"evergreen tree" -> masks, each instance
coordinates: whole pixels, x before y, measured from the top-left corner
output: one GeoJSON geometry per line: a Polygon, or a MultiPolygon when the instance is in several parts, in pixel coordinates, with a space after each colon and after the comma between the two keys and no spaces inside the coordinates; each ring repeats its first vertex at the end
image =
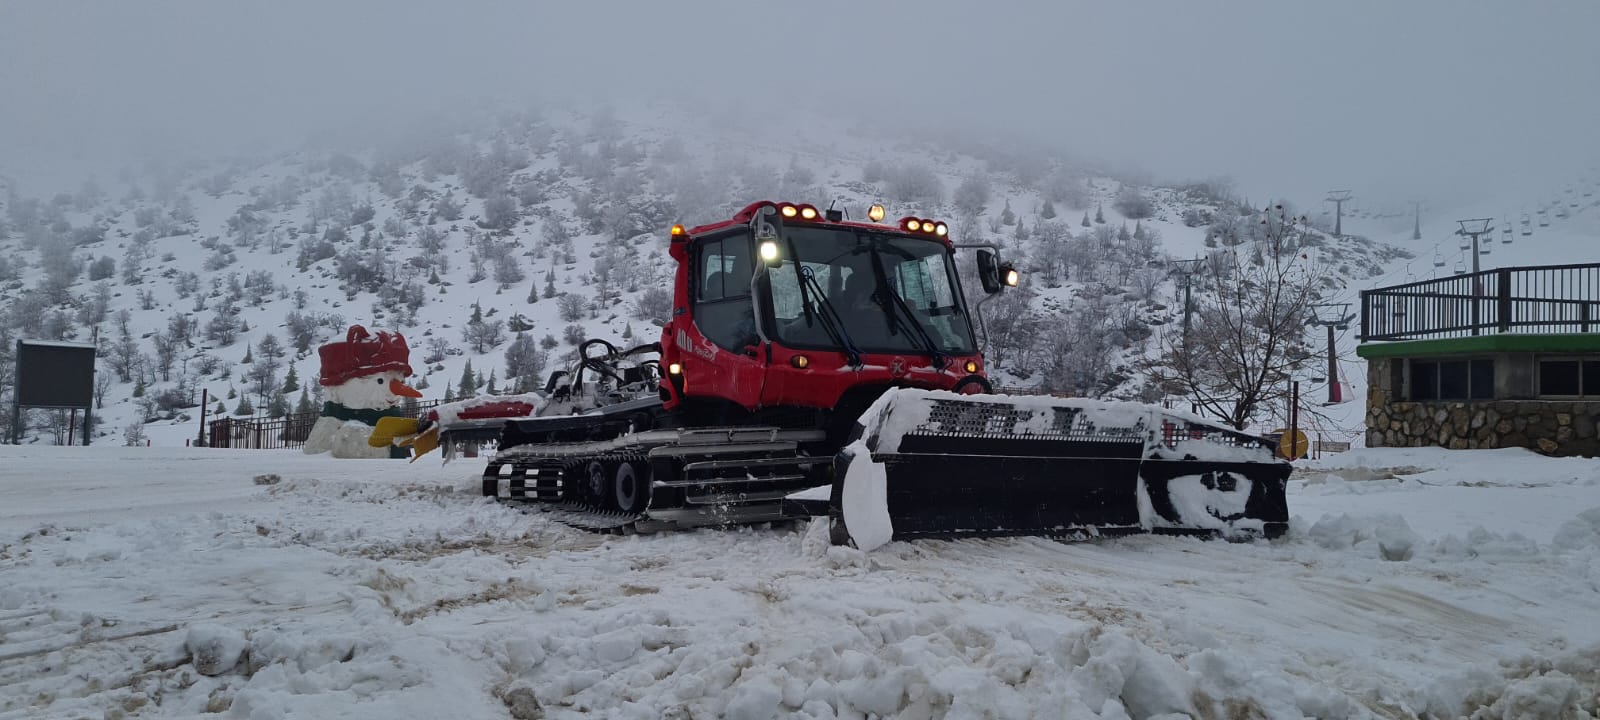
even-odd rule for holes
{"type": "Polygon", "coordinates": [[[1103,204],[1097,204],[1097,209],[1094,218],[1094,222],[1098,224],[1103,224],[1106,222],[1103,215],[1103,204]]]}
{"type": "Polygon", "coordinates": [[[490,373],[487,379],[485,389],[485,394],[490,395],[497,395],[498,391],[496,387],[496,379],[494,369],[491,369],[490,373]]]}
{"type": "Polygon", "coordinates": [[[1056,212],[1050,200],[1046,199],[1043,205],[1040,216],[1043,219],[1052,219],[1056,217],[1056,212]]]}
{"type": "Polygon", "coordinates": [[[518,333],[506,349],[505,356],[506,379],[511,380],[515,379],[519,386],[527,383],[520,382],[526,377],[531,382],[542,367],[542,359],[533,339],[525,333],[518,333]]]}
{"type": "Polygon", "coordinates": [[[477,381],[469,358],[464,367],[463,373],[459,381],[457,388],[459,398],[468,398],[476,395],[477,381]]]}
{"type": "Polygon", "coordinates": [[[240,400],[233,414],[237,416],[249,416],[255,413],[254,408],[250,402],[248,396],[243,396],[240,400]]]}
{"type": "Polygon", "coordinates": [[[247,350],[245,355],[242,361],[243,364],[254,364],[251,347],[247,345],[247,350]]]}
{"type": "Polygon", "coordinates": [[[284,417],[289,411],[289,407],[282,394],[273,394],[268,406],[267,410],[269,417],[276,418],[284,417]]]}
{"type": "Polygon", "coordinates": [[[294,365],[292,363],[286,375],[284,385],[280,392],[284,393],[292,393],[300,389],[298,376],[294,365]]]}
{"type": "Polygon", "coordinates": [[[1014,233],[1014,238],[1018,241],[1024,241],[1028,238],[1029,234],[1024,223],[1018,222],[1016,225],[1014,233]]]}
{"type": "Polygon", "coordinates": [[[1081,223],[1081,227],[1091,227],[1091,221],[1087,212],[1085,211],[1082,218],[1081,223]]]}
{"type": "Polygon", "coordinates": [[[225,415],[227,411],[226,407],[223,401],[219,400],[218,404],[214,410],[213,409],[213,414],[218,416],[225,415]]]}
{"type": "Polygon", "coordinates": [[[626,324],[622,333],[621,338],[625,340],[631,340],[633,337],[633,332],[631,328],[631,323],[626,324]]]}
{"type": "Polygon", "coordinates": [[[551,269],[547,272],[546,279],[546,284],[542,294],[545,299],[553,298],[558,294],[554,283],[555,279],[554,266],[552,265],[551,269]]]}
{"type": "Polygon", "coordinates": [[[137,383],[132,393],[132,397],[138,398],[144,396],[146,392],[146,387],[144,382],[141,378],[137,383]]]}
{"type": "Polygon", "coordinates": [[[539,340],[540,347],[546,350],[551,350],[557,348],[560,344],[553,334],[548,334],[539,340]]]}
{"type": "Polygon", "coordinates": [[[1016,221],[1015,215],[1010,206],[1009,199],[1006,199],[1004,207],[1001,216],[1002,225],[1003,224],[1007,226],[1013,225],[1016,221]]]}
{"type": "Polygon", "coordinates": [[[310,397],[308,392],[305,388],[301,388],[301,393],[295,407],[296,414],[303,414],[315,412],[316,409],[310,397]]]}
{"type": "Polygon", "coordinates": [[[456,400],[451,387],[448,384],[445,389],[445,393],[443,399],[443,401],[447,403],[452,402],[456,400]]]}
{"type": "Polygon", "coordinates": [[[534,304],[538,301],[539,297],[538,287],[536,283],[530,283],[530,290],[525,303],[534,304]]]}
{"type": "Polygon", "coordinates": [[[1137,240],[1143,241],[1147,238],[1147,234],[1142,226],[1142,222],[1136,220],[1136,225],[1132,237],[1137,240]]]}
{"type": "Polygon", "coordinates": [[[1131,240],[1132,236],[1127,227],[1125,222],[1123,222],[1118,230],[1117,237],[1118,240],[1125,243],[1131,240]]]}

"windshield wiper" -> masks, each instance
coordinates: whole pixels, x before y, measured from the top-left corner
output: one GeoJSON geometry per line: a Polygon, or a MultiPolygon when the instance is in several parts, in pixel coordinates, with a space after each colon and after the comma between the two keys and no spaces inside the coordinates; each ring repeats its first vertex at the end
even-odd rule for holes
{"type": "Polygon", "coordinates": [[[880,255],[874,246],[871,253],[872,264],[880,290],[889,296],[890,301],[881,303],[888,320],[892,333],[897,326],[904,328],[908,326],[915,331],[907,335],[925,351],[930,354],[933,367],[943,370],[947,363],[946,356],[927,332],[903,298],[891,287],[880,255]],[[896,308],[904,313],[905,319],[896,313],[896,308]]]}
{"type": "Polygon", "coordinates": [[[808,323],[811,311],[811,298],[815,299],[818,305],[816,313],[831,340],[843,349],[849,364],[854,368],[860,368],[863,364],[860,351],[855,345],[845,329],[843,321],[824,290],[816,280],[812,269],[797,262],[797,272],[801,278],[800,283],[803,307],[807,313],[808,323]]]}

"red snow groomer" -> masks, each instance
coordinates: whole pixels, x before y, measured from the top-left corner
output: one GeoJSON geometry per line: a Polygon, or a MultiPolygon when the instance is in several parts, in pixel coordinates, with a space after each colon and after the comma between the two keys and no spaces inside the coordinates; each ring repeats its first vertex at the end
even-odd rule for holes
{"type": "Polygon", "coordinates": [[[670,253],[676,264],[672,315],[657,343],[624,350],[598,339],[581,344],[576,366],[553,374],[534,418],[455,417],[436,424],[447,448],[453,435],[497,436],[499,445],[482,479],[486,496],[541,504],[569,524],[597,530],[634,531],[744,524],[823,515],[833,517],[834,541],[873,545],[892,538],[1021,535],[1056,535],[1167,531],[1274,537],[1286,529],[1285,481],[1290,470],[1262,440],[1201,419],[1146,406],[1051,398],[993,396],[956,266],[957,249],[975,249],[978,284],[989,297],[1019,280],[991,246],[953,245],[945,223],[911,216],[889,226],[876,204],[862,223],[804,204],[756,202],[726,221],[688,229],[672,227],[670,253]]]}

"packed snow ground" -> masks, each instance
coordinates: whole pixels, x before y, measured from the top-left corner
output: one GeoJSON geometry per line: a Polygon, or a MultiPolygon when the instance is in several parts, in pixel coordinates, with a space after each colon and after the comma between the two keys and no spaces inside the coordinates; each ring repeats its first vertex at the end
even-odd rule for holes
{"type": "Polygon", "coordinates": [[[0,717],[187,717],[210,711],[234,717],[610,717],[1149,718],[1177,712],[1198,717],[1409,717],[1413,716],[1586,717],[1600,708],[1600,462],[1543,458],[1519,451],[1361,450],[1313,463],[1291,485],[1294,527],[1285,541],[1236,544],[1158,537],[1072,543],[1027,539],[892,543],[872,553],[827,546],[820,526],[616,537],[588,535],[477,497],[477,462],[338,461],[289,451],[5,446],[0,458],[0,717]]]}

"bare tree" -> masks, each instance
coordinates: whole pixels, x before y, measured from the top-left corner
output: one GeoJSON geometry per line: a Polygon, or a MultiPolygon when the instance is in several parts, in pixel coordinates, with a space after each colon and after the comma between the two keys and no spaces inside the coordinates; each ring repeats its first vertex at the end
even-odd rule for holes
{"type": "Polygon", "coordinates": [[[1268,228],[1263,241],[1211,253],[1196,277],[1195,307],[1185,329],[1180,325],[1163,335],[1161,358],[1149,367],[1151,377],[1172,392],[1184,394],[1203,411],[1239,429],[1244,429],[1262,406],[1285,399],[1289,391],[1289,379],[1311,361],[1312,353],[1306,341],[1305,321],[1323,276],[1323,269],[1296,248],[1305,231],[1281,213],[1262,218],[1268,228]]]}
{"type": "Polygon", "coordinates": [[[987,354],[993,367],[1006,367],[1019,370],[1029,367],[1029,356],[1040,325],[1040,318],[1031,310],[1032,291],[1025,287],[1014,291],[1006,292],[985,305],[982,309],[987,337],[987,354]]]}
{"type": "Polygon", "coordinates": [[[174,335],[169,327],[168,331],[155,333],[152,337],[155,353],[155,367],[160,372],[162,381],[170,381],[170,373],[178,353],[183,347],[182,340],[174,335]]]}

